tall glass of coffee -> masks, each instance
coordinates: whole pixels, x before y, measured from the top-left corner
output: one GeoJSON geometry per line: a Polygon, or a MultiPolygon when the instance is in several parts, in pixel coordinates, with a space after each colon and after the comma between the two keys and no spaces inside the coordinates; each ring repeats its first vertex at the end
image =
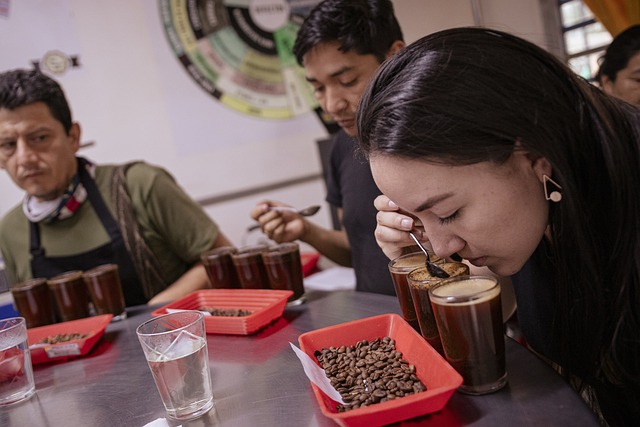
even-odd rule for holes
{"type": "Polygon", "coordinates": [[[464,393],[476,395],[491,393],[500,389],[507,384],[507,375],[505,361],[505,347],[499,282],[494,277],[484,276],[463,276],[445,280],[430,287],[429,294],[447,361],[463,376],[463,383],[458,390],[464,393]]]}
{"type": "Polygon", "coordinates": [[[288,305],[298,305],[304,302],[304,292],[302,266],[298,243],[284,243],[270,247],[261,253],[267,273],[271,289],[284,290],[290,290],[294,292],[288,300],[288,305]]]}
{"type": "Polygon", "coordinates": [[[95,307],[97,314],[113,314],[112,322],[121,320],[127,317],[125,301],[119,275],[118,264],[105,264],[93,268],[84,272],[83,276],[84,282],[91,295],[91,299],[95,307]]]}
{"type": "Polygon", "coordinates": [[[11,288],[11,292],[16,309],[25,320],[27,328],[36,327],[51,324],[56,322],[53,300],[47,284],[47,280],[43,278],[35,278],[16,284],[11,288]]]}
{"type": "MultiPolygon", "coordinates": [[[[444,353],[432,309],[428,291],[430,287],[444,279],[431,275],[424,264],[422,266],[415,269],[410,272],[407,277],[408,285],[413,303],[414,308],[418,321],[421,334],[429,343],[436,350],[444,356],[444,353]]],[[[451,262],[439,263],[439,266],[448,273],[450,277],[454,277],[469,274],[469,268],[465,263],[451,262]]]]}
{"type": "Polygon", "coordinates": [[[89,301],[90,301],[88,292],[84,284],[81,271],[69,271],[51,278],[47,281],[49,288],[55,299],[57,308],[62,321],[66,321],[73,320],[90,316],[89,301]]]}
{"type": "MultiPolygon", "coordinates": [[[[420,332],[420,327],[412,299],[407,279],[408,274],[413,270],[421,266],[425,266],[426,257],[423,252],[419,251],[401,256],[389,262],[388,266],[392,279],[396,293],[404,319],[418,332],[420,332]]],[[[440,264],[443,260],[434,254],[430,256],[431,261],[440,264]]]]}
{"type": "Polygon", "coordinates": [[[232,254],[232,260],[236,270],[241,287],[245,289],[269,289],[270,285],[266,270],[263,261],[261,253],[268,248],[266,245],[253,245],[239,249],[237,253],[232,254]]]}
{"type": "Polygon", "coordinates": [[[232,259],[232,254],[236,253],[237,249],[232,246],[224,246],[212,249],[202,254],[201,259],[206,271],[212,288],[217,289],[223,289],[240,288],[239,280],[232,259]]]}

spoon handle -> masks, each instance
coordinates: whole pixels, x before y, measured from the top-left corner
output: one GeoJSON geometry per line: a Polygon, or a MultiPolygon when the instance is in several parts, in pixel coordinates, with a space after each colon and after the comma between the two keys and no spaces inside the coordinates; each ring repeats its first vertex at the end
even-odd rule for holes
{"type": "MultiPolygon", "coordinates": [[[[273,211],[289,211],[293,212],[298,213],[298,210],[292,207],[282,206],[272,206],[268,208],[268,210],[273,211]]],[[[260,228],[260,224],[254,224],[249,227],[248,227],[247,231],[250,232],[260,228]]]]}
{"type": "Polygon", "coordinates": [[[426,256],[427,261],[430,262],[430,256],[428,252],[424,247],[419,241],[416,237],[413,232],[409,231],[409,234],[418,246],[424,253],[426,256]]]}
{"type": "Polygon", "coordinates": [[[429,274],[435,277],[442,278],[447,278],[451,276],[448,273],[438,266],[430,261],[430,257],[428,252],[411,231],[408,232],[412,238],[425,254],[426,256],[425,265],[429,274]]]}
{"type": "Polygon", "coordinates": [[[275,211],[286,211],[297,212],[297,209],[293,208],[294,207],[278,206],[273,206],[268,208],[268,210],[275,211]]]}

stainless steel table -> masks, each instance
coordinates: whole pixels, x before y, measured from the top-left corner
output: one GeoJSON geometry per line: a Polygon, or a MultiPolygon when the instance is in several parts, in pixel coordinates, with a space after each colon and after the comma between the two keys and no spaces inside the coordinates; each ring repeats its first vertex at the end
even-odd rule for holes
{"type": "MultiPolygon", "coordinates": [[[[385,313],[399,313],[399,306],[395,297],[347,291],[329,293],[315,292],[308,294],[308,302],[300,306],[286,309],[283,317],[252,336],[208,335],[208,346],[216,406],[206,415],[183,426],[331,426],[336,424],[322,415],[300,363],[289,346],[289,342],[296,344],[300,333],[348,321],[385,313]]],[[[165,418],[166,414],[135,333],[136,327],[150,317],[151,308],[139,306],[128,309],[129,319],[110,324],[103,337],[87,356],[63,362],[34,365],[37,393],[30,400],[12,407],[0,409],[0,426],[44,426],[48,427],[103,426],[125,426],[140,427],[158,418],[165,418]]],[[[443,411],[405,422],[401,425],[495,426],[506,425],[535,426],[598,425],[588,408],[554,371],[518,343],[507,338],[507,365],[510,381],[506,388],[494,394],[476,397],[455,393],[443,411]]],[[[169,422],[173,427],[181,423],[169,422]]]]}

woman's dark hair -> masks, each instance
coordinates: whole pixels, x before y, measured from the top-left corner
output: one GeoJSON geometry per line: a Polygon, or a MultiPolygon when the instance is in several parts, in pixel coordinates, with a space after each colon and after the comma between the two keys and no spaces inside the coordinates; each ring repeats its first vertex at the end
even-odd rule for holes
{"type": "Polygon", "coordinates": [[[53,117],[61,123],[68,135],[72,125],[72,119],[71,112],[64,93],[60,85],[51,78],[36,70],[26,70],[19,69],[0,73],[0,108],[12,110],[22,106],[38,102],[42,102],[47,105],[53,117]]]}
{"type": "Polygon", "coordinates": [[[353,50],[361,55],[372,54],[381,62],[385,59],[391,45],[398,40],[403,40],[402,32],[395,16],[393,6],[390,0],[325,0],[317,5],[308,15],[298,32],[293,51],[300,66],[305,54],[321,42],[340,41],[340,51],[345,52],[353,50]]]}
{"type": "Polygon", "coordinates": [[[631,57],[640,52],[640,24],[628,28],[617,36],[613,40],[606,50],[605,54],[600,59],[600,67],[596,77],[597,81],[602,81],[602,77],[606,76],[614,83],[619,71],[626,68],[631,57]]]}
{"type": "MultiPolygon", "coordinates": [[[[392,156],[423,159],[429,162],[454,165],[506,161],[513,152],[517,140],[527,152],[545,157],[553,166],[553,179],[562,186],[562,202],[550,204],[549,223],[552,233],[554,276],[558,310],[554,320],[554,344],[559,351],[559,361],[568,375],[577,374],[587,382],[631,385],[637,399],[640,394],[640,130],[640,110],[611,98],[576,75],[549,53],[529,42],[499,31],[475,28],[458,28],[432,34],[413,43],[383,64],[363,95],[357,114],[360,148],[367,156],[392,156]]],[[[605,392],[597,397],[603,402],[607,397],[605,392]]]]}

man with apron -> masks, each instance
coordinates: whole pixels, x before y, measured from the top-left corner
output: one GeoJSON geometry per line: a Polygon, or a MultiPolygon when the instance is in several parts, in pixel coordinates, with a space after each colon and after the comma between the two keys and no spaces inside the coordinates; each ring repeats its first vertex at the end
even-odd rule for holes
{"type": "Polygon", "coordinates": [[[0,224],[0,249],[5,259],[7,275],[10,285],[34,277],[49,278],[67,271],[87,269],[112,262],[118,265],[127,306],[145,303],[155,304],[176,299],[194,290],[208,287],[208,280],[198,256],[209,248],[231,244],[198,204],[189,198],[168,173],[160,168],[140,162],[119,166],[94,164],[76,155],[80,142],[80,125],[71,121],[71,114],[63,91],[55,81],[36,71],[15,70],[0,74],[0,165],[26,194],[22,204],[7,214],[0,224]]]}

